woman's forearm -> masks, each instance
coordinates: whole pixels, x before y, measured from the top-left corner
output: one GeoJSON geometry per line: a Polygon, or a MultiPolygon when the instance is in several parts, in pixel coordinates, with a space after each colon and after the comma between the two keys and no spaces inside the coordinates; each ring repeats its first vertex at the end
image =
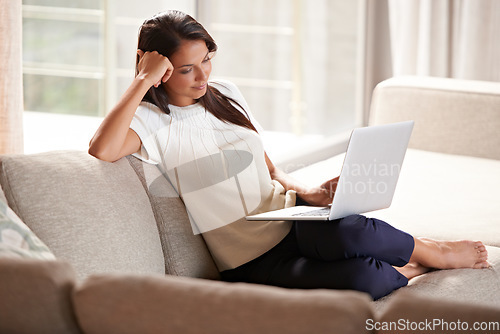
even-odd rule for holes
{"type": "Polygon", "coordinates": [[[308,187],[295,179],[275,166],[274,165],[266,154],[266,163],[272,179],[278,181],[287,191],[292,190],[296,191],[298,197],[299,197],[306,202],[312,205],[325,206],[331,204],[336,188],[338,181],[338,177],[331,179],[316,187],[308,187]]]}
{"type": "Polygon", "coordinates": [[[271,179],[278,181],[285,189],[287,191],[292,190],[296,191],[298,196],[303,197],[310,189],[305,185],[301,183],[283,171],[276,167],[274,165],[267,155],[265,154],[266,163],[271,177],[271,179]]]}
{"type": "Polygon", "coordinates": [[[293,190],[296,192],[299,197],[303,197],[305,195],[309,192],[310,188],[295,179],[288,174],[281,170],[275,167],[271,174],[271,178],[279,182],[284,187],[286,191],[293,190]]]}

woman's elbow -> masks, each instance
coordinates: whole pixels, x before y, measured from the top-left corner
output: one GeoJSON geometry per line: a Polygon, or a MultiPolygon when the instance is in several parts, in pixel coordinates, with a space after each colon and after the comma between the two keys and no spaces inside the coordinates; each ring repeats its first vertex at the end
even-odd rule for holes
{"type": "Polygon", "coordinates": [[[107,150],[100,149],[94,145],[90,145],[88,151],[89,154],[100,160],[108,162],[114,162],[118,160],[115,155],[108,154],[110,153],[105,151],[107,150]]]}

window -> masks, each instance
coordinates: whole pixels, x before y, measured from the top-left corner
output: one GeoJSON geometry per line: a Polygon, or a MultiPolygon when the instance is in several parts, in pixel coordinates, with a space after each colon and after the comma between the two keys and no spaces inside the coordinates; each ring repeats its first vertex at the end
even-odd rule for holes
{"type": "Polygon", "coordinates": [[[198,17],[217,42],[220,50],[214,59],[214,76],[228,78],[239,86],[255,116],[266,130],[266,149],[271,158],[287,169],[295,169],[297,161],[304,161],[304,155],[317,150],[319,154],[313,154],[311,158],[315,160],[325,155],[332,155],[332,144],[337,144],[338,153],[345,148],[347,136],[352,128],[361,124],[361,104],[357,104],[358,87],[361,83],[362,37],[364,1],[326,0],[277,0],[273,1],[257,0],[253,1],[239,0],[210,0],[199,2],[198,17]],[[321,153],[322,148],[330,151],[321,153]]]}
{"type": "MultiPolygon", "coordinates": [[[[103,117],[129,85],[133,75],[138,28],[144,19],[162,10],[175,8],[195,16],[207,29],[218,43],[219,51],[213,61],[213,78],[227,78],[239,86],[253,113],[265,129],[266,150],[276,163],[291,163],[298,154],[302,158],[308,154],[339,143],[345,146],[348,132],[361,123],[359,108],[356,102],[358,88],[361,84],[360,63],[362,52],[362,12],[364,0],[351,1],[337,0],[254,0],[183,0],[150,0],[122,2],[115,0],[81,0],[69,2],[64,0],[23,0],[24,76],[25,107],[27,114],[26,126],[39,127],[43,118],[53,127],[55,117],[64,121],[50,133],[60,132],[62,136],[75,136],[75,127],[87,129],[80,134],[85,137],[76,149],[86,149],[88,141],[103,117]],[[64,128],[68,134],[62,134],[64,128]]],[[[51,145],[58,142],[67,144],[69,139],[58,137],[51,145]]],[[[52,149],[46,139],[41,150],[52,149]]],[[[26,128],[26,136],[33,136],[33,129],[26,128]]],[[[26,144],[41,142],[26,138],[26,144]]]]}
{"type": "Polygon", "coordinates": [[[23,0],[23,62],[25,153],[31,153],[57,149],[73,149],[86,150],[90,139],[107,111],[111,108],[133,79],[138,28],[146,18],[167,8],[176,8],[191,14],[195,13],[195,0],[154,0],[128,1],[125,6],[123,1],[113,0],[23,0]]]}

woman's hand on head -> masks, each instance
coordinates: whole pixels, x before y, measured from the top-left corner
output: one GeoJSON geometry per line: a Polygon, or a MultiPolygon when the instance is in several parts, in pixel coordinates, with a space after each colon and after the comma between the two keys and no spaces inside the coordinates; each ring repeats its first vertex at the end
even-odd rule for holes
{"type": "Polygon", "coordinates": [[[172,64],[167,57],[160,54],[156,51],[150,52],[145,52],[141,50],[136,50],[139,56],[138,71],[138,77],[142,77],[150,81],[152,86],[157,87],[168,80],[172,74],[174,69],[172,64]]]}
{"type": "Polygon", "coordinates": [[[299,194],[300,197],[310,205],[321,206],[326,206],[332,203],[335,193],[339,178],[340,177],[336,177],[332,179],[325,182],[319,186],[311,188],[306,192],[299,194]]]}

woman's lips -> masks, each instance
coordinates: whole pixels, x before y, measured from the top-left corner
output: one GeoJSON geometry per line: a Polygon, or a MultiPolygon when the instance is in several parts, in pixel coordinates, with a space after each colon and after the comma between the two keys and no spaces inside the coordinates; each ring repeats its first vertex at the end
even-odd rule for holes
{"type": "Polygon", "coordinates": [[[204,84],[200,86],[193,87],[193,88],[198,90],[202,90],[206,88],[207,83],[204,84]]]}

